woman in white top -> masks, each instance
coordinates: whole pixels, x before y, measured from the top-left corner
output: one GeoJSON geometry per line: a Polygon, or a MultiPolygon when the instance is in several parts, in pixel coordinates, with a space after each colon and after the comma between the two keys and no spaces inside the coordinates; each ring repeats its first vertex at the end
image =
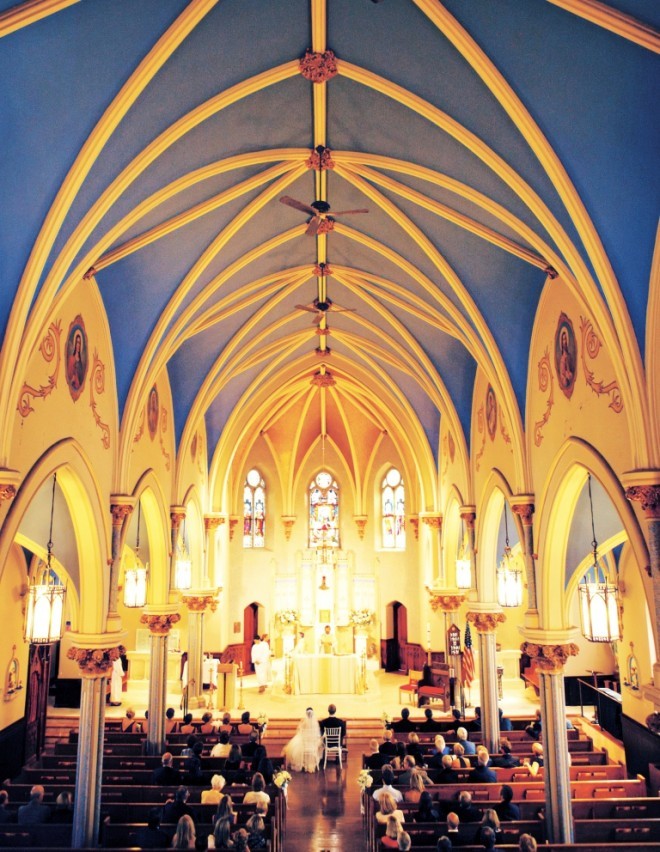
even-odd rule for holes
{"type": "Polygon", "coordinates": [[[294,771],[317,772],[323,746],[320,727],[312,708],[307,708],[305,715],[299,724],[297,732],[284,748],[283,753],[288,767],[294,771]]]}
{"type": "Polygon", "coordinates": [[[244,804],[248,804],[260,802],[265,802],[266,804],[270,804],[270,796],[265,791],[265,780],[262,774],[258,772],[254,774],[252,781],[252,789],[245,794],[243,801],[244,804]]]}

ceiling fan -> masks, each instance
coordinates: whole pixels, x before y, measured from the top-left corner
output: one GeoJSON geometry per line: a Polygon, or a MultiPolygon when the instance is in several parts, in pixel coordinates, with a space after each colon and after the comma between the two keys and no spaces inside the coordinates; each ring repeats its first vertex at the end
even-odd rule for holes
{"type": "Polygon", "coordinates": [[[314,322],[320,321],[323,315],[329,311],[336,312],[356,312],[356,308],[346,308],[335,305],[331,299],[327,296],[323,299],[315,298],[311,304],[307,305],[295,305],[296,309],[317,314],[317,317],[314,322]]]}
{"type": "Polygon", "coordinates": [[[351,210],[339,211],[329,215],[331,208],[328,202],[317,200],[313,202],[309,205],[287,196],[283,196],[278,200],[284,204],[302,212],[310,216],[305,234],[311,236],[316,236],[319,232],[323,232],[322,226],[325,221],[334,222],[334,219],[339,216],[368,213],[370,211],[364,208],[351,210]]]}

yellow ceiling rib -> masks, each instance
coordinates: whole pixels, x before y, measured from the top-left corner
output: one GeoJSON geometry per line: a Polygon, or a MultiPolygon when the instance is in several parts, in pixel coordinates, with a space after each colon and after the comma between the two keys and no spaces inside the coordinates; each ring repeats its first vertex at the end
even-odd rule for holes
{"type": "Polygon", "coordinates": [[[326,0],[311,0],[311,26],[312,48],[314,52],[321,53],[326,50],[327,28],[327,19],[326,0]]]}
{"type": "Polygon", "coordinates": [[[350,167],[350,172],[357,174],[371,182],[375,183],[441,217],[530,264],[543,270],[547,269],[548,261],[526,248],[518,244],[489,227],[478,222],[472,218],[426,196],[394,180],[369,169],[350,167]]]}
{"type": "MultiPolygon", "coordinates": [[[[522,135],[551,181],[580,237],[599,282],[599,290],[578,252],[562,229],[558,229],[567,242],[560,240],[549,230],[567,258],[571,257],[575,276],[584,288],[582,298],[591,311],[604,339],[604,345],[610,347],[622,393],[631,401],[625,408],[625,416],[631,432],[636,466],[645,466],[651,452],[648,430],[640,429],[640,423],[649,421],[648,400],[645,393],[645,377],[641,355],[630,317],[613,269],[598,233],[578,193],[561,161],[520,99],[486,54],[469,34],[438,0],[413,0],[416,4],[454,46],[480,77],[522,135]],[[642,418],[636,418],[634,412],[637,407],[642,413],[642,418]],[[620,352],[620,359],[613,356],[620,352]]],[[[546,215],[545,207],[520,178],[520,186],[525,188],[525,196],[538,207],[537,216],[546,215]]]]}
{"type": "Polygon", "coordinates": [[[26,0],[26,1],[8,9],[0,14],[0,38],[7,35],[70,6],[81,0],[26,0]]]}
{"type": "Polygon", "coordinates": [[[290,163],[280,163],[235,185],[159,224],[106,253],[93,265],[96,272],[167,235],[197,219],[237,199],[295,167],[290,163]]]}
{"type": "MultiPolygon", "coordinates": [[[[362,486],[359,459],[357,447],[350,421],[346,414],[342,401],[341,395],[337,392],[336,387],[331,387],[323,390],[330,393],[336,407],[348,441],[351,459],[351,466],[354,473],[355,488],[357,496],[362,494],[362,486]]],[[[361,507],[356,507],[356,514],[361,514],[361,507]]]]}
{"type": "Polygon", "coordinates": [[[652,26],[597,0],[547,0],[552,4],[559,7],[595,24],[656,53],[660,53],[660,32],[652,26]]]}

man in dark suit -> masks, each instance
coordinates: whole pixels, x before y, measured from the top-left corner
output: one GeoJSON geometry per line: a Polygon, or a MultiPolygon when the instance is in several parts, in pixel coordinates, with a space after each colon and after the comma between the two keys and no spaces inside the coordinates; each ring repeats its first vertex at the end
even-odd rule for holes
{"type": "Polygon", "coordinates": [[[393,739],[393,732],[387,728],[383,733],[383,742],[379,747],[380,753],[388,757],[393,757],[397,755],[397,747],[393,739]]]}
{"type": "Polygon", "coordinates": [[[472,804],[472,794],[468,791],[462,791],[459,795],[458,806],[454,809],[459,818],[461,823],[470,822],[480,822],[482,817],[482,812],[472,804]]]}
{"type": "Polygon", "coordinates": [[[324,734],[327,728],[335,728],[339,727],[341,730],[341,744],[344,748],[346,744],[346,721],[336,716],[336,707],[333,703],[328,706],[329,716],[320,721],[321,733],[324,734]]]}
{"type": "Polygon", "coordinates": [[[489,756],[485,749],[479,752],[477,759],[477,764],[474,769],[470,772],[469,779],[470,783],[490,783],[497,782],[497,776],[494,770],[488,768],[489,756]]]}
{"type": "Polygon", "coordinates": [[[495,810],[498,816],[501,821],[516,820],[520,819],[520,807],[512,801],[514,794],[513,788],[508,785],[502,785],[500,792],[501,801],[496,805],[495,810]]]}
{"type": "Polygon", "coordinates": [[[174,799],[169,799],[163,807],[161,818],[163,823],[176,824],[183,815],[189,815],[195,821],[195,813],[187,804],[189,797],[189,790],[184,786],[179,786],[176,791],[174,799]]]}
{"type": "Polygon", "coordinates": [[[520,761],[512,752],[511,742],[505,738],[500,741],[500,755],[494,758],[492,762],[494,766],[506,768],[511,768],[520,766],[520,761]]]}
{"type": "Polygon", "coordinates": [[[19,825],[21,824],[25,825],[42,823],[50,821],[51,813],[49,808],[43,804],[44,790],[43,786],[39,785],[34,785],[31,790],[28,804],[22,806],[18,808],[17,819],[19,825]]]}
{"type": "Polygon", "coordinates": [[[458,783],[458,773],[453,768],[453,755],[443,755],[441,761],[442,769],[434,773],[433,775],[435,783],[440,784],[451,784],[458,783]]]}
{"type": "Polygon", "coordinates": [[[407,732],[414,731],[416,727],[415,723],[410,720],[410,710],[404,707],[401,711],[401,718],[391,724],[390,728],[396,732],[407,732]]]}
{"type": "Polygon", "coordinates": [[[149,811],[148,820],[148,824],[137,831],[135,837],[135,844],[142,849],[167,848],[171,847],[171,837],[160,829],[160,813],[158,808],[153,808],[149,811]]]}
{"type": "Polygon", "coordinates": [[[152,784],[164,786],[179,786],[182,780],[180,772],[172,766],[173,758],[171,753],[167,752],[162,755],[162,765],[153,770],[152,777],[152,784]]]}

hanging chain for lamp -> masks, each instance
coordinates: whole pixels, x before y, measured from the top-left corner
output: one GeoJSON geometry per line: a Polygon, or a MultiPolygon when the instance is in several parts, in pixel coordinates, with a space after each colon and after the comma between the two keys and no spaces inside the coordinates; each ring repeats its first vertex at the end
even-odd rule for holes
{"type": "Polygon", "coordinates": [[[600,565],[598,557],[598,545],[596,537],[591,480],[591,473],[587,478],[592,534],[591,544],[593,559],[593,563],[586,572],[578,588],[582,633],[588,641],[599,643],[618,641],[621,637],[618,603],[618,588],[616,584],[609,583],[600,565]],[[591,573],[594,579],[588,578],[591,573]]]}
{"type": "Polygon", "coordinates": [[[192,561],[186,543],[186,519],[184,516],[182,524],[182,531],[177,546],[177,554],[175,566],[175,588],[180,591],[184,591],[190,589],[192,585],[192,561]]]}
{"type": "Polygon", "coordinates": [[[472,585],[472,579],[471,562],[468,544],[466,540],[466,532],[463,518],[461,516],[461,543],[455,564],[456,566],[456,584],[458,589],[470,589],[472,585]]]}
{"type": "Polygon", "coordinates": [[[24,635],[26,641],[36,644],[46,644],[57,641],[61,638],[66,588],[52,571],[53,539],[55,496],[57,477],[56,471],[53,475],[47,557],[45,567],[29,586],[24,635]]]}
{"type": "Polygon", "coordinates": [[[146,604],[147,582],[147,566],[143,566],[140,559],[140,535],[141,513],[141,503],[138,498],[137,528],[135,552],[135,567],[125,569],[124,584],[124,605],[129,608],[141,608],[146,604]]]}
{"type": "Polygon", "coordinates": [[[511,552],[509,541],[508,527],[507,504],[505,500],[504,509],[505,535],[505,544],[503,556],[496,572],[499,604],[504,607],[516,607],[522,605],[522,572],[515,564],[511,552]]]}

